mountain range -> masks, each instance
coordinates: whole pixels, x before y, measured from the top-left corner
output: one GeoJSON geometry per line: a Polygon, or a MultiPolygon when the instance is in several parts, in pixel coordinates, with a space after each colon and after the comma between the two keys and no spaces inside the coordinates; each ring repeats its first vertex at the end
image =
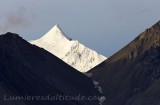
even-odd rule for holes
{"type": "Polygon", "coordinates": [[[39,39],[30,41],[31,44],[34,44],[42,48],[43,48],[51,53],[61,59],[68,64],[73,67],[77,70],[81,72],[86,72],[88,71],[99,64],[105,60],[107,58],[90,49],[86,47],[82,44],[77,41],[78,40],[73,40],[66,35],[62,30],[59,25],[55,25],[52,29],[39,39]]]}
{"type": "Polygon", "coordinates": [[[154,25],[143,32],[127,45],[107,59],[103,56],[79,43],[79,42],[68,37],[62,30],[58,25],[54,26],[49,32],[39,39],[35,40],[29,42],[25,40],[17,34],[11,33],[9,32],[0,36],[0,105],[160,105],[160,33],[160,21],[154,25]],[[30,100],[26,100],[25,96],[29,96],[30,100]],[[49,99],[52,95],[53,100],[49,99]],[[87,76],[83,73],[81,72],[86,72],[87,76]]]}
{"type": "Polygon", "coordinates": [[[95,80],[99,82],[99,83],[102,88],[107,100],[106,99],[105,105],[160,105],[160,73],[160,21],[154,25],[150,28],[147,29],[138,36],[131,42],[115,54],[99,65],[90,71],[88,72],[92,73],[92,78],[95,80]]]}

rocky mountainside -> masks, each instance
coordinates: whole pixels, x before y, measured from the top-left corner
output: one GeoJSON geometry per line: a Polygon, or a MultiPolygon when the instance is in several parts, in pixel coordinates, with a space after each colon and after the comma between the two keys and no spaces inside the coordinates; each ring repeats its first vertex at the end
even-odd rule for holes
{"type": "Polygon", "coordinates": [[[115,54],[107,60],[96,67],[92,70],[91,69],[92,77],[92,78],[99,82],[99,83],[102,87],[107,100],[104,105],[160,105],[160,52],[160,21],[154,25],[150,28],[146,30],[137,37],[130,43],[115,54]]]}
{"type": "Polygon", "coordinates": [[[92,68],[99,64],[105,60],[106,60],[106,57],[105,57],[90,49],[86,47],[82,44],[77,41],[78,40],[73,40],[66,35],[58,25],[55,25],[51,30],[42,37],[39,39],[30,41],[31,43],[36,45],[42,48],[43,48],[51,53],[61,59],[68,64],[76,69],[81,72],[86,72],[92,68]]]}
{"type": "Polygon", "coordinates": [[[55,56],[44,50],[43,49],[31,44],[24,40],[16,34],[8,33],[4,35],[0,35],[0,105],[99,105],[99,101],[98,97],[102,96],[95,87],[92,80],[68,65],[55,56]],[[23,99],[12,100],[13,99],[9,97],[23,97],[23,99]],[[27,96],[31,96],[33,100],[29,99],[29,100],[24,99],[27,96]],[[73,98],[66,99],[66,96],[73,97],[73,98]],[[49,98],[45,98],[42,96],[50,96],[49,98]],[[34,96],[38,97],[40,98],[33,99],[34,96]],[[59,97],[62,95],[63,99],[59,97]],[[52,98],[54,100],[51,100],[51,96],[52,98]],[[79,99],[82,98],[84,99],[79,99]]]}

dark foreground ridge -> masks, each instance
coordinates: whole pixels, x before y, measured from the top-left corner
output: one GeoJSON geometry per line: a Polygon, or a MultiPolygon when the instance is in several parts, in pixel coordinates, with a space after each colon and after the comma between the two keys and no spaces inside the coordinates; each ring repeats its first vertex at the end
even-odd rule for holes
{"type": "Polygon", "coordinates": [[[102,87],[107,100],[105,105],[160,105],[160,21],[150,28],[146,30],[137,37],[130,43],[111,57],[107,60],[92,70],[91,71],[93,74],[92,78],[98,81],[102,87]]]}
{"type": "Polygon", "coordinates": [[[98,105],[99,101],[97,100],[92,99],[93,96],[97,96],[97,97],[101,95],[95,88],[91,79],[85,76],[56,57],[43,49],[36,46],[30,44],[19,36],[19,35],[11,33],[7,33],[4,35],[0,35],[0,105],[98,105]],[[61,99],[60,101],[59,98],[56,100],[48,100],[44,101],[41,96],[47,96],[49,96],[48,95],[56,97],[57,96],[77,96],[84,97],[86,98],[83,100],[78,99],[70,100],[72,99],[66,100],[61,99]],[[23,97],[23,99],[11,100],[9,96],[19,96],[23,97]],[[29,100],[24,99],[25,96],[30,96],[33,98],[32,96],[40,96],[39,98],[34,98],[34,100],[29,99],[29,100]],[[90,97],[90,100],[87,98],[90,97]]]}

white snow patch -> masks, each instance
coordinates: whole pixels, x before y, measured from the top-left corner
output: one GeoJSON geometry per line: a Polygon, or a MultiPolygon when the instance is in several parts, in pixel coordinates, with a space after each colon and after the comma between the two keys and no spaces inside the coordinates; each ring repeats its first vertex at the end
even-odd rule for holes
{"type": "Polygon", "coordinates": [[[92,77],[92,73],[84,73],[86,76],[91,77],[92,77]]]}
{"type": "Polygon", "coordinates": [[[100,105],[104,105],[103,104],[106,99],[105,96],[101,96],[103,97],[100,97],[99,102],[100,105]]]}
{"type": "MultiPolygon", "coordinates": [[[[95,87],[99,92],[103,94],[102,88],[98,85],[99,83],[98,82],[93,80],[93,85],[94,83],[95,87]]],[[[99,104],[102,105],[103,105],[104,101],[106,100],[105,96],[101,96],[100,98],[99,96],[99,104]]]]}

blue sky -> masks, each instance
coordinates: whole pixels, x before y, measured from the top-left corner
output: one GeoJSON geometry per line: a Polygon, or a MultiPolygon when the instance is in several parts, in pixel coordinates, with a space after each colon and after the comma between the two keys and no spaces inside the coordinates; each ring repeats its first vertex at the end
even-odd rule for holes
{"type": "Polygon", "coordinates": [[[23,38],[27,40],[36,39],[40,37],[50,30],[55,24],[59,24],[65,33],[70,37],[77,40],[85,45],[90,48],[108,57],[115,53],[134,38],[140,33],[142,32],[147,28],[151,27],[155,23],[160,20],[160,16],[159,9],[160,0],[83,0],[79,1],[75,0],[0,0],[0,33],[4,33],[8,31],[13,32],[20,34],[23,38]]]}

